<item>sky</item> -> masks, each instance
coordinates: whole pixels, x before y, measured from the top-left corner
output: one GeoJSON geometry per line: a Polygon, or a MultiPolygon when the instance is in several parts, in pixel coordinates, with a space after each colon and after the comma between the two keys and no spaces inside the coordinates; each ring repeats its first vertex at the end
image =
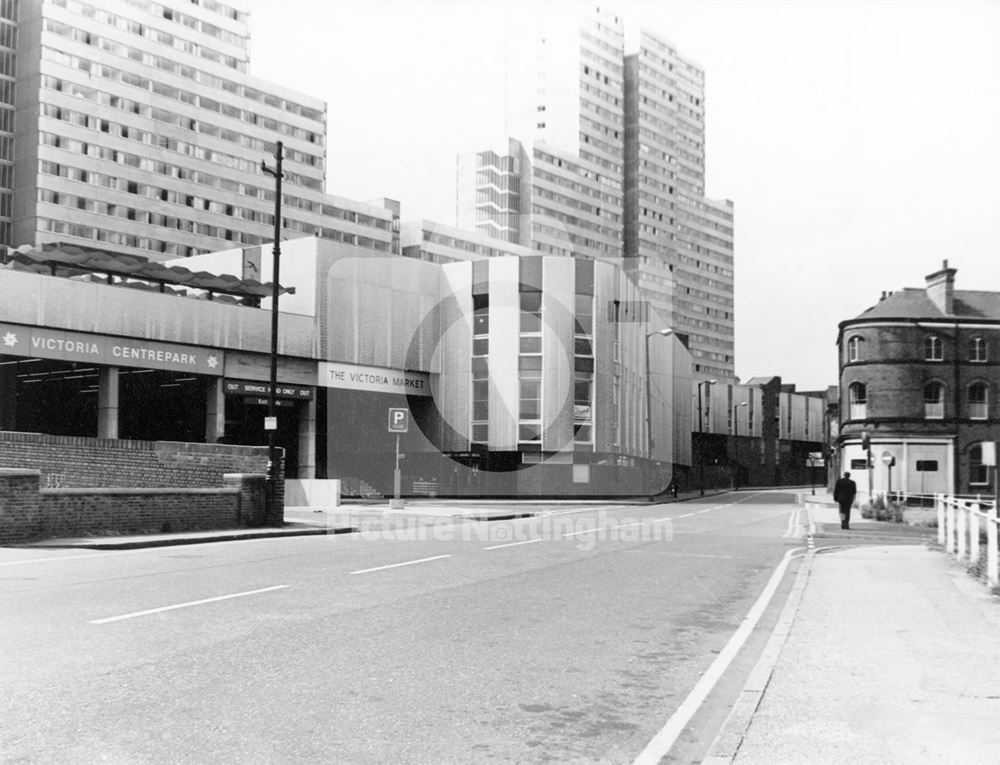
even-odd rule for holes
{"type": "MultiPolygon", "coordinates": [[[[681,54],[703,67],[706,75],[706,196],[735,202],[735,372],[743,379],[776,374],[803,391],[837,385],[836,328],[877,302],[882,291],[918,286],[946,260],[957,270],[956,289],[1000,291],[1000,0],[630,0],[608,3],[632,29],[641,26],[670,41],[681,54]]],[[[328,102],[327,192],[357,200],[387,197],[401,200],[403,220],[423,218],[454,225],[457,152],[498,146],[506,133],[504,87],[532,63],[525,37],[535,31],[538,7],[569,17],[580,3],[532,0],[251,0],[251,75],[328,102]]]]}

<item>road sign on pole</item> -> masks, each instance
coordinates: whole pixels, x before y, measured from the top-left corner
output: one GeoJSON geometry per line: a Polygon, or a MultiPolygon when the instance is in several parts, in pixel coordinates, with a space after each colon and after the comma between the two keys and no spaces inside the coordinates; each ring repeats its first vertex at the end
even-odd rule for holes
{"type": "Polygon", "coordinates": [[[408,432],[409,418],[409,410],[405,408],[390,408],[388,414],[388,432],[403,433],[408,432]]]}
{"type": "Polygon", "coordinates": [[[390,502],[390,509],[403,509],[405,501],[401,498],[400,441],[400,434],[408,432],[409,420],[409,410],[405,408],[389,408],[388,413],[388,432],[396,434],[396,450],[394,476],[394,495],[390,502]]]}

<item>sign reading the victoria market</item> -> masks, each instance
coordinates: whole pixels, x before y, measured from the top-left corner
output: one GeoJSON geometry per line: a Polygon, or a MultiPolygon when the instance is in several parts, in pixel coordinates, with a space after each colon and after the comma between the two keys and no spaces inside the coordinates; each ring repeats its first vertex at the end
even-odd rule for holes
{"type": "Polygon", "coordinates": [[[7,355],[92,363],[98,365],[134,367],[181,371],[204,375],[221,376],[224,370],[224,353],[217,349],[172,344],[132,338],[118,338],[109,336],[0,323],[0,354],[7,355]]]}
{"type": "Polygon", "coordinates": [[[320,362],[318,385],[324,387],[423,396],[431,396],[429,373],[395,370],[386,368],[331,362],[320,362]]]}

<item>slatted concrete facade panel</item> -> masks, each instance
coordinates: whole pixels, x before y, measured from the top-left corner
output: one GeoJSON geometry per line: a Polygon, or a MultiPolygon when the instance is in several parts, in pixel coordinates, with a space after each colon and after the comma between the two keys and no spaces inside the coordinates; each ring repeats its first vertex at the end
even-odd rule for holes
{"type": "Polygon", "coordinates": [[[489,362],[490,380],[489,403],[489,446],[491,450],[512,451],[517,450],[519,400],[520,392],[518,373],[520,302],[519,285],[519,258],[497,258],[489,260],[489,362]]]}
{"type": "Polygon", "coordinates": [[[575,261],[570,258],[545,258],[543,268],[543,364],[543,452],[573,451],[573,372],[575,280],[575,261]]]}

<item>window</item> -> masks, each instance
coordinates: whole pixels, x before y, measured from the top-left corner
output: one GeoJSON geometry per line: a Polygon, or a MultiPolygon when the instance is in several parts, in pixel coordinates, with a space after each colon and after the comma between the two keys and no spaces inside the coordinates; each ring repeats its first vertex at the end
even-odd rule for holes
{"type": "Polygon", "coordinates": [[[867,393],[865,384],[859,382],[855,382],[850,385],[848,389],[849,409],[849,417],[853,420],[866,418],[867,393]]]}
{"type": "Polygon", "coordinates": [[[848,341],[848,362],[856,362],[861,360],[861,348],[862,338],[858,336],[853,336],[848,341]]]}
{"type": "Polygon", "coordinates": [[[989,467],[983,464],[982,456],[982,448],[981,444],[974,444],[970,450],[969,466],[970,472],[970,485],[986,485],[989,483],[988,476],[989,467]]]}
{"type": "Polygon", "coordinates": [[[475,443],[486,443],[488,439],[489,399],[489,370],[488,366],[489,340],[487,335],[489,327],[488,320],[488,294],[473,295],[473,316],[474,332],[472,352],[472,394],[471,441],[475,443]]]}
{"type": "Polygon", "coordinates": [[[489,331],[489,305],[488,294],[478,294],[473,296],[473,335],[488,335],[489,331]]]}
{"type": "Polygon", "coordinates": [[[542,293],[537,291],[522,291],[520,294],[520,333],[537,333],[541,331],[542,297],[542,293]]]}
{"type": "Polygon", "coordinates": [[[939,361],[943,360],[943,348],[941,338],[934,335],[930,335],[925,338],[924,349],[924,354],[925,360],[932,361],[939,361]]]}
{"type": "Polygon", "coordinates": [[[968,398],[969,416],[971,419],[984,420],[988,418],[988,389],[986,384],[981,382],[977,382],[970,385],[968,389],[968,398]]]}
{"type": "Polygon", "coordinates": [[[988,359],[987,346],[984,338],[978,336],[970,339],[968,348],[969,352],[968,357],[970,362],[986,362],[988,359]]]}
{"type": "Polygon", "coordinates": [[[593,334],[594,326],[594,299],[592,294],[576,294],[575,299],[574,377],[574,442],[584,444],[593,444],[593,424],[594,420],[593,403],[594,373],[593,334]]]}
{"type": "Polygon", "coordinates": [[[942,419],[944,415],[944,386],[938,382],[931,382],[924,387],[924,414],[926,419],[942,419]]]}

